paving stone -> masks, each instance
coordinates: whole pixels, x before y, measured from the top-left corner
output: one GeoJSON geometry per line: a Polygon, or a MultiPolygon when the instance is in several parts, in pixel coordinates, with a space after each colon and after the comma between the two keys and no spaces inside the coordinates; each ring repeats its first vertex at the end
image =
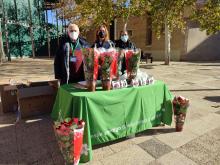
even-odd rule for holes
{"type": "Polygon", "coordinates": [[[219,165],[220,163],[220,155],[218,152],[217,156],[216,156],[208,161],[206,164],[207,165],[219,165]]]}
{"type": "Polygon", "coordinates": [[[219,123],[220,119],[220,115],[219,115],[215,113],[210,113],[205,116],[200,119],[208,123],[209,124],[210,124],[216,127],[220,126],[220,121],[219,123]]]}
{"type": "Polygon", "coordinates": [[[184,130],[190,131],[191,132],[197,135],[202,135],[217,127],[217,126],[214,122],[212,123],[209,122],[209,123],[201,119],[200,119],[187,123],[184,124],[184,130]]]}
{"type": "Polygon", "coordinates": [[[9,153],[18,152],[18,150],[17,143],[3,143],[5,144],[0,144],[0,154],[3,153],[9,153]]]}
{"type": "Polygon", "coordinates": [[[14,126],[10,126],[8,127],[4,127],[0,128],[0,136],[1,136],[0,140],[0,144],[11,143],[17,142],[16,141],[16,135],[15,128],[14,126]]]}
{"type": "Polygon", "coordinates": [[[136,145],[134,145],[127,149],[109,156],[102,160],[100,161],[105,165],[145,165],[150,162],[154,160],[154,158],[150,155],[147,153],[142,149],[136,145]]]}
{"type": "Polygon", "coordinates": [[[93,159],[94,161],[98,161],[108,156],[113,154],[114,153],[112,149],[108,146],[104,146],[106,147],[103,147],[92,150],[93,154],[93,159]]]}
{"type": "Polygon", "coordinates": [[[61,153],[59,154],[53,154],[52,157],[54,165],[64,165],[65,163],[64,159],[61,153]]]}
{"type": "Polygon", "coordinates": [[[109,146],[114,152],[118,152],[126,149],[133,146],[134,145],[136,144],[130,139],[126,139],[128,140],[125,140],[118,142],[114,144],[112,144],[109,146]]]}
{"type": "Polygon", "coordinates": [[[48,146],[45,145],[39,145],[36,147],[32,147],[23,149],[18,153],[20,154],[19,158],[19,162],[30,163],[36,162],[40,160],[46,160],[48,157],[48,151],[46,147],[48,146]]]}
{"type": "Polygon", "coordinates": [[[155,138],[166,144],[171,147],[174,148],[174,149],[179,147],[198,137],[199,136],[185,129],[184,128],[182,132],[175,132],[167,134],[163,134],[155,135],[155,138]]]}
{"type": "Polygon", "coordinates": [[[142,143],[138,144],[140,147],[146,151],[155,158],[158,158],[167,153],[171,152],[173,149],[171,147],[156,139],[151,139],[149,140],[148,140],[142,143]]]}
{"type": "Polygon", "coordinates": [[[163,165],[156,160],[153,161],[147,164],[148,165],[163,165]]]}
{"type": "Polygon", "coordinates": [[[136,144],[139,144],[147,140],[149,140],[153,138],[153,136],[149,136],[145,135],[146,136],[142,135],[137,135],[132,139],[131,140],[132,142],[136,144]]]}
{"type": "Polygon", "coordinates": [[[61,152],[58,145],[57,141],[53,142],[45,143],[48,153],[52,155],[55,154],[61,154],[61,152]]]}
{"type": "Polygon", "coordinates": [[[209,132],[209,135],[216,139],[216,140],[220,141],[220,127],[217,128],[209,132]]]}
{"type": "Polygon", "coordinates": [[[164,155],[158,159],[157,158],[157,162],[158,162],[162,165],[195,165],[197,164],[185,156],[181,154],[177,151],[173,151],[169,153],[164,155]]]}
{"type": "Polygon", "coordinates": [[[104,165],[99,161],[89,161],[91,162],[84,163],[81,165],[104,165]]]}
{"type": "Polygon", "coordinates": [[[199,164],[206,164],[214,159],[220,151],[220,143],[214,139],[209,135],[206,134],[184,145],[177,149],[178,151],[186,156],[195,162],[199,164]]]}
{"type": "Polygon", "coordinates": [[[18,156],[19,158],[19,153],[18,155],[17,151],[12,151],[10,152],[0,152],[0,163],[1,165],[10,164],[16,164],[17,165],[19,163],[18,156]]]}
{"type": "Polygon", "coordinates": [[[50,159],[46,159],[38,161],[38,165],[54,165],[52,157],[48,158],[50,159]]]}
{"type": "Polygon", "coordinates": [[[202,145],[205,149],[211,151],[209,152],[220,153],[220,141],[219,141],[215,139],[210,135],[208,134],[206,134],[204,135],[198,138],[200,139],[195,142],[198,143],[200,145],[202,145]]]}

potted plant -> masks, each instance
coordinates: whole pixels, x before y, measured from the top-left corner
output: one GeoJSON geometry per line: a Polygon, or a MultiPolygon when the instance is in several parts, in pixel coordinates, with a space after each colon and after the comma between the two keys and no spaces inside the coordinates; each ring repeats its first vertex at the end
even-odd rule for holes
{"type": "Polygon", "coordinates": [[[65,162],[66,165],[78,165],[79,163],[81,153],[82,149],[83,138],[83,134],[85,122],[76,118],[70,119],[72,118],[66,118],[65,120],[61,121],[56,121],[54,124],[54,129],[55,133],[58,143],[59,147],[64,158],[65,162]]]}
{"type": "Polygon", "coordinates": [[[138,72],[139,65],[141,54],[141,53],[140,49],[135,49],[137,50],[126,50],[125,53],[126,63],[126,67],[128,80],[129,84],[132,80],[133,79],[135,79],[137,75],[137,70],[138,72]]]}
{"type": "Polygon", "coordinates": [[[176,131],[179,132],[183,130],[183,126],[185,122],[185,121],[187,110],[189,106],[189,99],[187,99],[181,96],[175,96],[173,100],[173,106],[175,119],[176,125],[176,131]]]}
{"type": "Polygon", "coordinates": [[[95,51],[91,48],[84,48],[83,50],[82,48],[83,55],[84,71],[85,79],[87,83],[87,89],[90,91],[95,91],[96,87],[96,83],[98,72],[98,54],[94,52],[95,51]]]}

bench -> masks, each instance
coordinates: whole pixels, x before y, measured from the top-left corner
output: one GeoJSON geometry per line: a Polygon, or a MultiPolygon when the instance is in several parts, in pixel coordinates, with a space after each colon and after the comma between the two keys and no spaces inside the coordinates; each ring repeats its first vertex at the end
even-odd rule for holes
{"type": "Polygon", "coordinates": [[[148,59],[150,59],[151,63],[153,62],[153,58],[151,53],[144,52],[143,54],[142,52],[141,59],[146,61],[146,63],[148,63],[148,59]]]}

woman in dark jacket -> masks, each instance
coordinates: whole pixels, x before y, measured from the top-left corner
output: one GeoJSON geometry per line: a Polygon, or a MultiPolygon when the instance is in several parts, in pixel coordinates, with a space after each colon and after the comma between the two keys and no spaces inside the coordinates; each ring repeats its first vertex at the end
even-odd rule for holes
{"type": "Polygon", "coordinates": [[[68,27],[68,35],[64,36],[61,41],[60,46],[56,54],[54,62],[54,66],[55,78],[59,80],[60,84],[76,83],[76,82],[84,80],[84,76],[83,65],[82,57],[76,54],[75,55],[75,50],[79,50],[83,48],[89,47],[89,45],[83,38],[79,37],[79,29],[77,25],[75,24],[70,23],[68,27]]]}
{"type": "Polygon", "coordinates": [[[99,26],[96,32],[96,38],[95,43],[91,46],[94,47],[99,48],[103,48],[108,49],[112,47],[115,47],[114,43],[109,39],[109,35],[107,27],[104,25],[100,25],[102,26],[99,26]]]}
{"type": "MultiPolygon", "coordinates": [[[[119,39],[115,41],[115,46],[116,48],[125,49],[131,49],[135,50],[136,48],[134,44],[135,43],[132,43],[129,39],[128,33],[125,29],[124,31],[121,31],[120,34],[120,39],[119,39]]],[[[126,69],[126,65],[125,58],[124,56],[122,63],[121,71],[123,75],[126,69]]]]}

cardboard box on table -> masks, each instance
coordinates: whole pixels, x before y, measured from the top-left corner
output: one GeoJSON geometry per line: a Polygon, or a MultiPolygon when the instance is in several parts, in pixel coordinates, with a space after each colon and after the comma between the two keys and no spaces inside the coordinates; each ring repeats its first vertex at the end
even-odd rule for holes
{"type": "Polygon", "coordinates": [[[59,85],[58,87],[58,80],[51,80],[47,81],[30,81],[28,82],[28,86],[32,87],[43,86],[49,86],[47,85],[54,87],[56,89],[58,89],[59,85]]]}
{"type": "Polygon", "coordinates": [[[7,84],[0,85],[1,98],[2,102],[2,109],[4,113],[9,112],[13,112],[17,110],[19,104],[21,114],[21,118],[29,117],[31,116],[38,115],[51,112],[54,102],[56,94],[58,87],[58,81],[56,80],[50,80],[52,81],[29,82],[26,84],[13,85],[7,84]]]}
{"type": "Polygon", "coordinates": [[[49,113],[53,110],[52,109],[54,102],[56,94],[56,90],[51,86],[38,86],[36,87],[31,87],[18,89],[17,95],[18,99],[18,103],[20,108],[21,118],[25,118],[27,117],[49,113]]]}
{"type": "Polygon", "coordinates": [[[18,106],[17,99],[17,89],[24,86],[23,84],[15,85],[6,84],[2,84],[3,85],[0,85],[1,101],[2,111],[5,113],[10,112],[14,112],[16,111],[18,106]]]}

